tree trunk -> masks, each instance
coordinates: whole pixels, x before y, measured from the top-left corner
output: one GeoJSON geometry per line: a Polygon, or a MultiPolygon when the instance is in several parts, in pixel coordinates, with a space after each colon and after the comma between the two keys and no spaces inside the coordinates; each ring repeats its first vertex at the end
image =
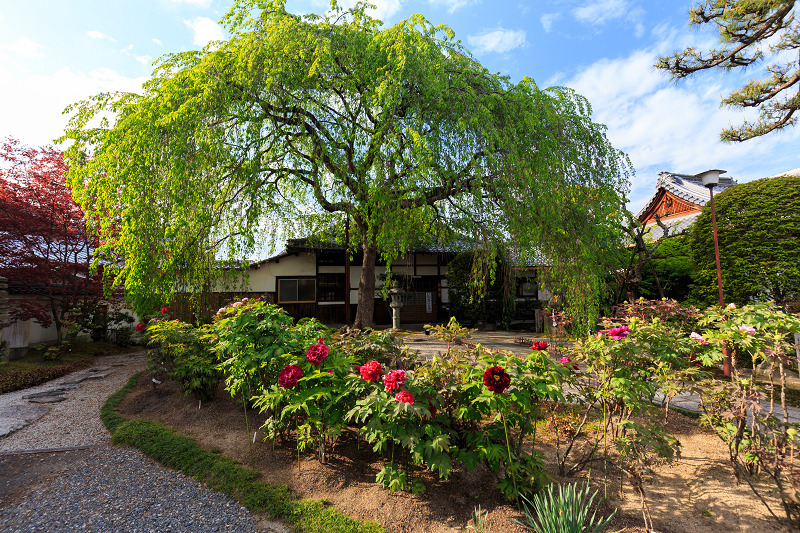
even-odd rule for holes
{"type": "Polygon", "coordinates": [[[363,258],[362,267],[358,290],[358,301],[356,315],[353,327],[361,329],[373,326],[374,310],[375,276],[375,265],[377,253],[377,246],[375,242],[366,235],[362,235],[363,258]]]}

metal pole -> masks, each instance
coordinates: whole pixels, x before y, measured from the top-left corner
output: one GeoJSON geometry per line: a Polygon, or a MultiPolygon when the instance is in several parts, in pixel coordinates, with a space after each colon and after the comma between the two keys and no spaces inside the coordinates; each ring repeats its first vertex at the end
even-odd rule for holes
{"type": "MultiPolygon", "coordinates": [[[[710,195],[710,202],[712,218],[712,226],[715,255],[718,288],[719,304],[721,308],[724,308],[723,285],[722,287],[721,268],[716,218],[714,202],[713,186],[709,187],[710,195]]],[[[723,362],[723,367],[724,375],[728,377],[731,375],[732,361],[730,349],[726,341],[723,350],[724,357],[723,362]]]]}

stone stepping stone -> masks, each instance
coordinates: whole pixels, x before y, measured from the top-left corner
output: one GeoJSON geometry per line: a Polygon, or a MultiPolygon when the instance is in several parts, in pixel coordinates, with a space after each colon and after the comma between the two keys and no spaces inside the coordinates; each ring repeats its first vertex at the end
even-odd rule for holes
{"type": "Polygon", "coordinates": [[[63,395],[63,390],[54,389],[53,390],[49,390],[37,393],[30,394],[22,396],[23,399],[33,399],[47,397],[57,395],[63,395]]]}
{"type": "Polygon", "coordinates": [[[85,372],[90,373],[96,373],[105,372],[111,369],[111,367],[109,366],[96,366],[98,367],[93,367],[86,370],[85,372]]]}
{"type": "Polygon", "coordinates": [[[51,395],[49,396],[45,396],[34,398],[27,400],[32,403],[42,404],[57,403],[64,401],[68,398],[62,395],[51,395]]]}
{"type": "Polygon", "coordinates": [[[23,428],[29,424],[26,421],[18,419],[10,418],[0,418],[0,438],[3,438],[23,428]]]}
{"type": "Polygon", "coordinates": [[[79,384],[88,379],[88,375],[73,375],[72,377],[62,382],[62,386],[68,386],[75,385],[80,386],[79,384]]]}
{"type": "Polygon", "coordinates": [[[100,373],[93,374],[86,376],[85,380],[98,380],[106,378],[106,377],[112,373],[113,372],[104,372],[100,373]]]}
{"type": "Polygon", "coordinates": [[[37,405],[20,404],[18,405],[11,405],[0,408],[0,438],[5,437],[40,418],[50,411],[49,407],[37,405]]]}

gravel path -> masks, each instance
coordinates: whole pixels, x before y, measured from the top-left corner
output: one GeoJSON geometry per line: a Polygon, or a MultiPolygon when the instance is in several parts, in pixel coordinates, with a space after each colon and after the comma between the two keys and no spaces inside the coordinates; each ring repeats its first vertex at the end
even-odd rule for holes
{"type": "MultiPolygon", "coordinates": [[[[110,436],[99,418],[99,410],[108,397],[122,387],[133,374],[145,368],[145,355],[141,352],[133,355],[99,358],[96,367],[107,368],[105,378],[81,382],[80,388],[65,392],[66,400],[51,405],[48,413],[24,428],[0,440],[0,531],[17,532],[156,532],[249,532],[274,531],[263,521],[223,494],[207,489],[194,480],[158,464],[137,450],[109,446],[110,436]],[[88,447],[84,449],[53,453],[41,451],[66,447],[88,447]]],[[[78,372],[27,390],[0,395],[0,408],[28,404],[23,395],[49,390],[75,378],[78,372]]]]}
{"type": "MultiPolygon", "coordinates": [[[[94,367],[106,369],[109,374],[103,379],[82,381],[77,389],[64,392],[65,401],[47,405],[50,410],[46,415],[20,430],[0,440],[0,452],[46,449],[65,447],[96,445],[106,443],[110,437],[99,417],[100,409],[109,396],[124,386],[133,374],[144,370],[146,366],[144,351],[131,354],[98,358],[94,367]]],[[[35,387],[0,395],[0,409],[15,405],[31,405],[22,397],[31,394],[50,390],[70,381],[77,375],[87,373],[86,369],[51,381],[35,387]]]]}
{"type": "Polygon", "coordinates": [[[104,447],[99,449],[69,452],[71,461],[57,475],[35,484],[30,492],[9,505],[0,504],[0,531],[15,532],[66,532],[70,531],[109,532],[125,531],[132,532],[239,532],[262,531],[251,514],[239,504],[220,493],[206,489],[193,480],[179,473],[162,467],[136,450],[123,448],[104,447]]]}

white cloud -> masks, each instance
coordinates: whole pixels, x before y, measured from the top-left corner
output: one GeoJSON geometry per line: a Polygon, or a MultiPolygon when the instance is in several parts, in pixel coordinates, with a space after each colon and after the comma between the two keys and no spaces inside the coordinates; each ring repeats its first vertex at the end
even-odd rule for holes
{"type": "Polygon", "coordinates": [[[146,78],[128,78],[110,69],[102,68],[86,72],[74,71],[68,67],[43,75],[33,75],[22,65],[11,61],[9,57],[0,53],[0,99],[7,102],[14,102],[14,105],[0,106],[0,138],[12,136],[31,146],[40,146],[53,143],[54,139],[62,135],[68,117],[61,114],[66,106],[100,92],[107,91],[139,91],[146,78]]]}
{"type": "Polygon", "coordinates": [[[480,3],[481,0],[428,0],[429,4],[436,6],[446,7],[449,13],[453,13],[458,10],[469,5],[480,3]]]}
{"type": "Polygon", "coordinates": [[[492,52],[503,53],[526,45],[526,33],[522,30],[512,30],[499,27],[497,29],[491,30],[485,30],[480,34],[467,36],[467,41],[472,48],[474,53],[479,54],[492,52]]]}
{"type": "Polygon", "coordinates": [[[561,18],[561,13],[545,13],[540,17],[540,21],[545,32],[547,33],[551,32],[554,22],[561,18]]]}
{"type": "MultiPolygon", "coordinates": [[[[376,18],[385,22],[400,11],[404,0],[369,0],[368,4],[373,4],[376,8],[366,11],[371,17],[376,18]]],[[[337,2],[339,7],[345,10],[352,8],[356,4],[358,0],[340,0],[337,2]]],[[[314,0],[314,4],[320,8],[327,9],[330,5],[329,0],[314,0]]]]}
{"type": "Polygon", "coordinates": [[[599,0],[597,1],[591,1],[584,5],[574,9],[573,14],[576,20],[580,22],[592,25],[598,25],[610,20],[625,17],[628,8],[626,0],[599,0]]]}
{"type": "Polygon", "coordinates": [[[158,45],[161,46],[163,46],[163,42],[156,38],[153,38],[152,41],[153,42],[158,45]]]}
{"type": "Polygon", "coordinates": [[[91,30],[86,32],[87,36],[93,39],[104,40],[108,40],[112,42],[117,42],[114,38],[108,35],[96,30],[91,30]]]}
{"type": "Polygon", "coordinates": [[[151,56],[147,55],[144,55],[140,56],[135,56],[135,59],[139,62],[145,65],[150,65],[152,61],[152,60],[151,56]]]}
{"type": "Polygon", "coordinates": [[[561,83],[574,89],[589,100],[593,109],[593,120],[608,126],[608,136],[614,146],[628,154],[637,173],[632,187],[631,202],[628,207],[635,212],[653,192],[657,173],[662,170],[694,174],[710,168],[726,168],[730,176],[744,181],[775,174],[783,170],[800,166],[800,154],[796,149],[800,134],[798,129],[738,144],[725,144],[719,141],[720,130],[732,123],[738,125],[747,114],[740,111],[720,108],[720,95],[728,93],[746,77],[738,74],[711,73],[672,84],[667,75],[652,68],[657,55],[677,48],[675,40],[670,39],[669,32],[663,32],[666,39],[647,49],[634,51],[626,57],[600,60],[584,68],[561,83]]]}
{"type": "Polygon", "coordinates": [[[208,8],[210,5],[212,0],[169,0],[175,4],[188,4],[197,7],[204,8],[208,8]]]}
{"type": "Polygon", "coordinates": [[[17,55],[25,58],[44,57],[40,50],[44,48],[43,45],[37,43],[25,37],[23,37],[10,44],[0,43],[0,50],[8,50],[17,55]]]}
{"type": "Polygon", "coordinates": [[[185,25],[193,30],[193,40],[194,44],[203,47],[211,41],[224,40],[224,34],[221,27],[214,21],[206,17],[197,17],[193,19],[184,21],[185,25]]]}

